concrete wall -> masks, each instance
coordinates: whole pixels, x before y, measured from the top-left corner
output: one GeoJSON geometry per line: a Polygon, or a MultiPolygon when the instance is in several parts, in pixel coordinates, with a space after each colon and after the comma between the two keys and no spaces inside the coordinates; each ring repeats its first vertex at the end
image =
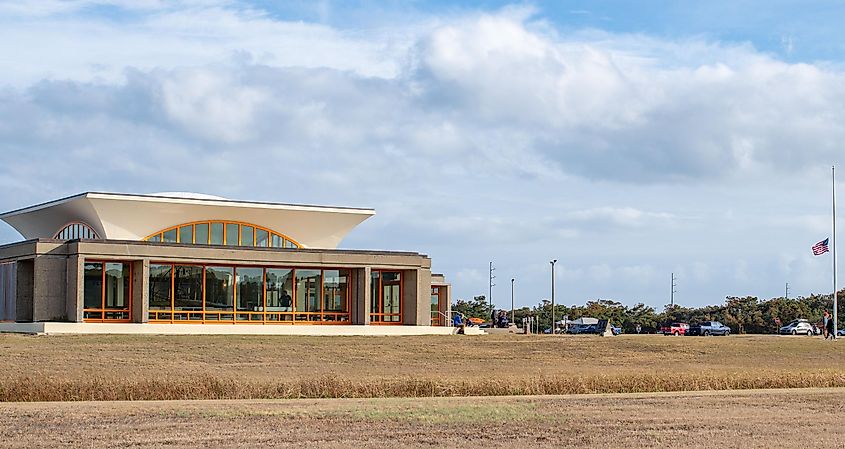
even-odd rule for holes
{"type": "Polygon", "coordinates": [[[33,321],[64,321],[68,319],[67,306],[67,258],[59,255],[41,255],[34,259],[33,321]]]}
{"type": "Polygon", "coordinates": [[[147,323],[149,319],[149,259],[132,262],[132,322],[139,323],[147,323]]]}
{"type": "Polygon", "coordinates": [[[84,298],[83,296],[84,270],[83,272],[84,263],[83,258],[77,255],[68,256],[66,263],[66,305],[65,303],[67,321],[76,322],[83,322],[83,317],[84,298]]]}

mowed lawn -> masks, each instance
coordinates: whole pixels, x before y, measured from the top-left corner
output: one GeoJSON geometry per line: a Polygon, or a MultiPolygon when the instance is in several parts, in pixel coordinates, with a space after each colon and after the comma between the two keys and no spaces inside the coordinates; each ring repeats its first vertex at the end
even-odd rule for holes
{"type": "Polygon", "coordinates": [[[435,398],[324,399],[200,401],[0,403],[0,448],[113,448],[136,447],[178,448],[197,447],[288,447],[360,448],[405,447],[597,447],[632,448],[637,447],[742,448],[807,447],[840,449],[845,441],[845,389],[774,390],[682,393],[644,393],[601,395],[435,398]]]}
{"type": "Polygon", "coordinates": [[[467,396],[596,393],[808,387],[845,387],[845,343],[805,337],[753,336],[708,337],[676,337],[623,335],[618,337],[490,335],[482,336],[368,337],[210,336],[131,336],[123,335],[33,336],[0,334],[0,401],[178,399],[467,396]]]}

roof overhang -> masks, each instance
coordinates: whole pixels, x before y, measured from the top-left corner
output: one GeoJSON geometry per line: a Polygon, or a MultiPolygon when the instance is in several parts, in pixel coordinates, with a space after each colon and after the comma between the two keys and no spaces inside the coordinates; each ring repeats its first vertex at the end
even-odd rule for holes
{"type": "Polygon", "coordinates": [[[5,213],[0,218],[16,229],[26,239],[51,238],[67,224],[77,222],[85,223],[91,227],[104,239],[127,240],[141,240],[158,231],[179,224],[208,220],[235,221],[259,225],[290,237],[305,247],[334,249],[352,229],[375,213],[374,209],[238,201],[222,199],[171,197],[167,196],[87,192],[81,194],[5,213]]]}

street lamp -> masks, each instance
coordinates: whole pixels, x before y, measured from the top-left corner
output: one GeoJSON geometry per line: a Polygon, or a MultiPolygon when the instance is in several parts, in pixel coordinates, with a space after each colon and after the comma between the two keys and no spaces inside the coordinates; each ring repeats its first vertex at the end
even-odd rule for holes
{"type": "Polygon", "coordinates": [[[511,291],[512,295],[512,301],[511,318],[511,322],[515,324],[514,304],[514,284],[515,280],[513,277],[511,280],[512,287],[511,291]]]}
{"type": "Polygon", "coordinates": [[[556,326],[555,319],[555,272],[554,267],[557,260],[555,259],[550,261],[551,267],[551,305],[552,303],[551,317],[552,321],[551,326],[551,334],[554,335],[556,326]]]}

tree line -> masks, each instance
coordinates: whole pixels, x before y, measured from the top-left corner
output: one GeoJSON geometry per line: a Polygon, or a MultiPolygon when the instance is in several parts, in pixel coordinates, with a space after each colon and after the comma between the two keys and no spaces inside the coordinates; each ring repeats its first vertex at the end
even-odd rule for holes
{"type": "MultiPolygon", "coordinates": [[[[734,333],[776,333],[779,327],[797,319],[806,319],[813,323],[821,323],[824,311],[832,311],[832,295],[813,295],[805,297],[789,298],[780,297],[763,300],[753,296],[738,297],[728,296],[723,304],[693,308],[676,305],[667,305],[659,312],[643,303],[627,306],[617,301],[602,299],[588,301],[583,305],[568,306],[556,304],[554,309],[556,321],[566,316],[571,320],[583,317],[607,319],[614,325],[619,326],[627,333],[634,333],[638,324],[643,333],[655,332],[662,325],[674,322],[684,322],[693,324],[704,321],[719,321],[731,328],[734,333]]],[[[457,299],[451,309],[467,316],[480,318],[489,321],[492,309],[483,294],[470,300],[457,299]]],[[[537,305],[514,310],[516,324],[520,326],[524,317],[535,317],[541,329],[551,328],[551,301],[543,299],[537,305]]],[[[845,300],[845,288],[839,294],[840,300],[845,300]]]]}

